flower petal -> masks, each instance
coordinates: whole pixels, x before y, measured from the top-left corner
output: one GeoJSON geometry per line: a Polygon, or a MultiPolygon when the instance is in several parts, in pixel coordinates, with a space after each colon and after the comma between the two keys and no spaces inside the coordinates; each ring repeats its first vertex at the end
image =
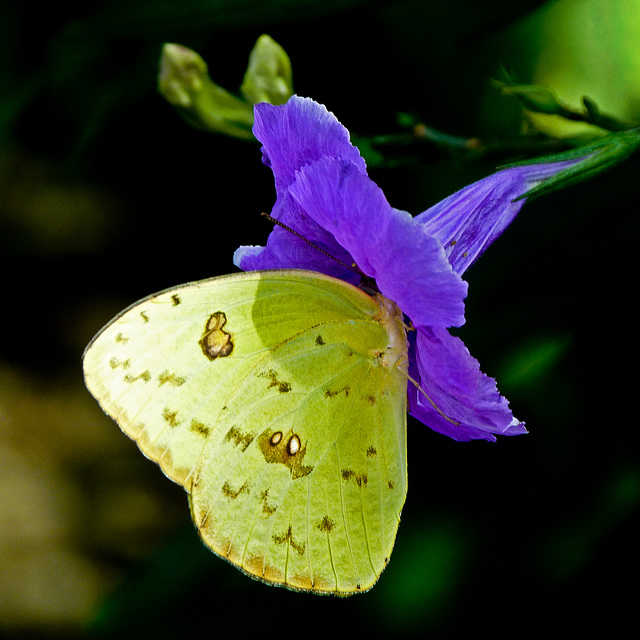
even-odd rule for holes
{"type": "Polygon", "coordinates": [[[516,216],[525,202],[525,198],[516,199],[541,182],[581,160],[575,159],[560,162],[528,165],[508,168],[493,174],[462,189],[414,218],[426,227],[427,232],[440,240],[456,273],[462,274],[506,228],[516,216]]]}
{"type": "Polygon", "coordinates": [[[278,194],[295,180],[295,172],[304,166],[325,156],[334,157],[341,157],[352,162],[364,171],[366,166],[357,148],[350,143],[349,132],[325,106],[319,104],[308,98],[292,96],[285,105],[277,106],[265,103],[255,105],[255,120],[253,130],[255,136],[262,143],[263,159],[264,163],[272,168],[275,178],[276,190],[278,194]]]}
{"type": "Polygon", "coordinates": [[[409,413],[434,430],[460,441],[475,439],[495,440],[494,434],[517,435],[527,433],[525,426],[514,418],[507,401],[498,391],[495,380],[480,372],[479,363],[470,354],[462,340],[449,334],[446,329],[432,328],[419,328],[412,340],[411,350],[412,356],[410,375],[419,381],[424,394],[409,383],[409,413]]]}
{"type": "Polygon", "coordinates": [[[324,158],[299,171],[289,190],[300,207],[319,225],[330,233],[351,256],[363,273],[374,279],[381,293],[395,302],[416,326],[460,326],[464,321],[464,300],[468,286],[452,269],[439,242],[431,236],[408,213],[392,208],[377,185],[354,163],[340,159],[324,158]]]}
{"type": "Polygon", "coordinates": [[[276,226],[269,237],[266,246],[242,246],[234,253],[234,264],[244,270],[300,268],[321,272],[355,284],[359,281],[358,275],[338,262],[351,264],[354,260],[335,240],[332,235],[311,219],[292,198],[287,189],[296,178],[296,171],[324,156],[345,158],[365,172],[366,166],[357,149],[350,143],[348,130],[323,106],[310,99],[292,96],[285,105],[276,106],[264,103],[255,106],[254,134],[263,144],[263,162],[273,170],[277,196],[271,215],[303,236],[306,241],[284,229],[276,226]],[[329,255],[321,253],[317,247],[329,255]]]}
{"type": "Polygon", "coordinates": [[[272,269],[298,268],[320,272],[346,281],[357,286],[360,276],[343,264],[353,264],[353,258],[340,246],[331,233],[321,227],[305,213],[289,193],[285,192],[278,199],[271,215],[300,234],[305,240],[278,226],[274,227],[267,240],[266,246],[241,246],[236,250],[233,260],[235,265],[246,271],[272,269]]]}

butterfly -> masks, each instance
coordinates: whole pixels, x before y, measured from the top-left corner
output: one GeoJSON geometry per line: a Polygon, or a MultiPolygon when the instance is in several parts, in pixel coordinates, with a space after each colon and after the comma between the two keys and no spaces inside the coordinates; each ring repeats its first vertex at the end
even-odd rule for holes
{"type": "Polygon", "coordinates": [[[390,559],[407,490],[406,449],[407,341],[401,314],[391,301],[332,277],[302,269],[236,273],[183,285],[149,296],[125,309],[101,330],[84,351],[83,364],[86,386],[108,415],[168,477],[187,490],[193,520],[204,543],[218,555],[254,578],[290,589],[345,596],[371,589],[390,559]]]}

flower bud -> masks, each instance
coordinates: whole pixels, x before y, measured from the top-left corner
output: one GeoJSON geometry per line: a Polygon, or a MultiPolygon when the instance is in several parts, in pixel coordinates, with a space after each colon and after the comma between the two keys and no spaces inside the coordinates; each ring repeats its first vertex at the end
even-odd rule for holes
{"type": "Polygon", "coordinates": [[[158,79],[158,90],[192,126],[212,132],[217,132],[243,139],[253,139],[253,105],[262,102],[282,105],[293,95],[291,63],[284,49],[267,35],[261,35],[250,54],[248,65],[241,88],[242,98],[235,96],[213,82],[209,76],[207,65],[198,53],[180,45],[168,43],[163,46],[158,79]]]}
{"type": "Polygon", "coordinates": [[[252,139],[253,111],[252,105],[241,99],[234,96],[214,83],[209,76],[206,63],[196,52],[177,44],[168,43],[163,46],[158,81],[159,92],[165,97],[192,126],[214,132],[218,132],[244,139],[252,139]]]}
{"type": "Polygon", "coordinates": [[[265,102],[277,105],[283,104],[293,95],[291,62],[283,48],[269,36],[265,34],[259,37],[249,57],[249,63],[240,90],[245,99],[254,104],[265,102]]]}
{"type": "Polygon", "coordinates": [[[546,86],[526,84],[511,84],[495,81],[494,83],[500,90],[501,94],[516,97],[525,109],[539,113],[558,115],[563,116],[567,116],[567,108],[563,105],[555,91],[546,86]]]}

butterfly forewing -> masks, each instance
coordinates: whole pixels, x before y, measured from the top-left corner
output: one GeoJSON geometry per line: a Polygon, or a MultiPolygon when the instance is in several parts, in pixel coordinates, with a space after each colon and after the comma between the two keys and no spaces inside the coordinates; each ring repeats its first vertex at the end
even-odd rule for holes
{"type": "Polygon", "coordinates": [[[235,380],[242,378],[242,371],[265,347],[255,331],[251,318],[252,294],[258,284],[252,281],[238,282],[222,279],[198,283],[152,296],[129,308],[108,325],[89,346],[84,357],[85,380],[89,389],[107,413],[116,420],[125,433],[134,439],[147,456],[157,462],[169,477],[182,484],[187,483],[221,406],[235,380]],[[211,314],[219,312],[225,302],[224,312],[233,324],[234,351],[226,357],[219,357],[212,361],[204,355],[200,342],[211,314]],[[221,295],[223,286],[227,296],[221,295]]]}

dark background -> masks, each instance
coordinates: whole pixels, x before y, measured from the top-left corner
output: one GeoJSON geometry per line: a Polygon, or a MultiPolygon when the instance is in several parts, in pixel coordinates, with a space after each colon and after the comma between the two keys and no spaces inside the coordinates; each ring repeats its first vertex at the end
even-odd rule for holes
{"type": "MultiPolygon", "coordinates": [[[[274,197],[272,175],[260,162],[259,145],[192,130],[156,91],[157,64],[162,42],[179,42],[201,53],[216,83],[237,92],[255,38],[267,32],[286,49],[293,63],[295,92],[326,104],[359,140],[406,134],[396,115],[408,112],[443,132],[497,143],[498,149],[536,126],[555,136],[567,134],[560,121],[531,121],[514,102],[489,85],[503,63],[525,80],[548,83],[574,106],[585,92],[617,116],[639,122],[640,56],[634,57],[640,29],[640,2],[447,1],[287,0],[108,0],[91,3],[3,3],[0,9],[0,272],[2,279],[0,362],[0,636],[10,638],[214,637],[234,631],[257,635],[375,635],[447,637],[603,630],[615,636],[637,617],[639,479],[635,313],[639,162],[637,157],[592,180],[529,203],[501,239],[468,272],[467,324],[458,332],[528,426],[529,435],[497,442],[456,443],[409,419],[409,492],[392,560],[372,592],[344,600],[289,592],[252,581],[202,547],[190,521],[185,493],[162,475],[100,410],[83,386],[80,355],[93,334],[118,311],[140,297],[172,285],[234,271],[232,253],[239,244],[263,244],[271,228],[258,214],[270,210],[274,197]]],[[[524,155],[498,151],[483,155],[401,138],[370,156],[370,173],[393,205],[416,214],[457,189],[524,155]]]]}

